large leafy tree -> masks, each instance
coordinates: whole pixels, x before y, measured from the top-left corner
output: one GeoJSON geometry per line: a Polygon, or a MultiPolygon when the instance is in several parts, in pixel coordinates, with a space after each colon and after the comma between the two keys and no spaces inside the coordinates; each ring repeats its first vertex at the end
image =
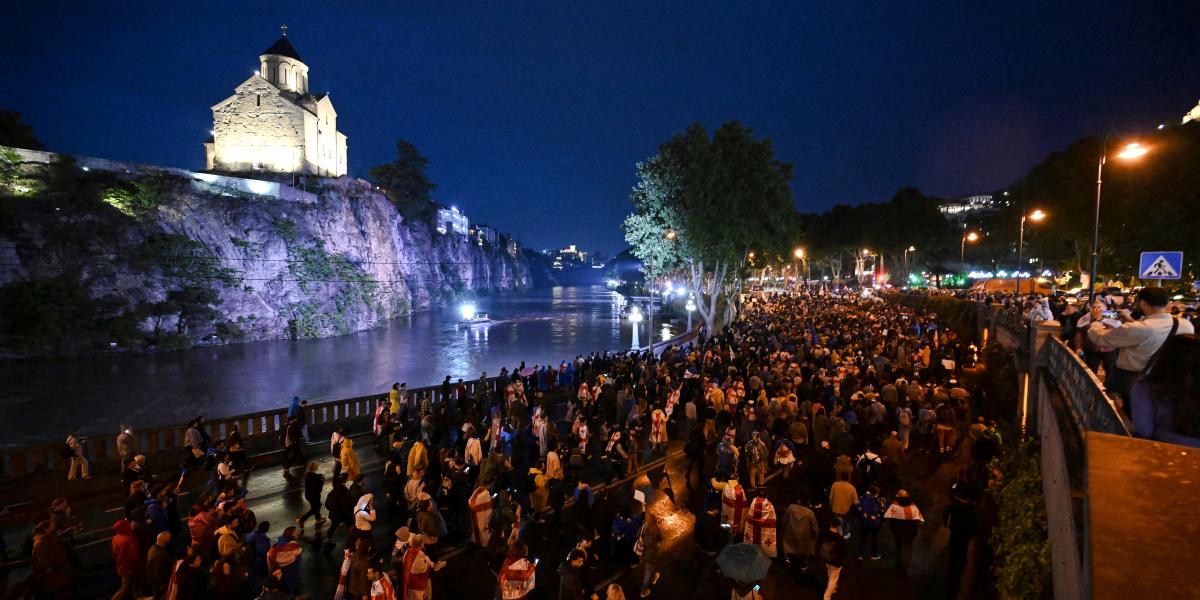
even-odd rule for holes
{"type": "Polygon", "coordinates": [[[755,139],[751,130],[736,121],[723,124],[710,136],[703,126],[695,124],[660,147],[657,154],[637,166],[638,181],[630,197],[635,209],[622,226],[635,255],[654,273],[683,270],[697,299],[697,309],[711,332],[720,311],[725,310],[727,319],[734,308],[738,278],[750,251],[766,256],[785,256],[796,239],[796,222],[788,183],[792,176],[791,166],[776,159],[769,139],[755,139]],[[673,241],[665,236],[668,229],[676,232],[673,241]]]}
{"type": "Polygon", "coordinates": [[[395,161],[372,167],[369,172],[370,177],[384,189],[390,198],[404,216],[413,216],[423,211],[431,202],[430,193],[437,187],[426,176],[428,161],[411,142],[400,138],[397,142],[397,157],[395,161]]]}

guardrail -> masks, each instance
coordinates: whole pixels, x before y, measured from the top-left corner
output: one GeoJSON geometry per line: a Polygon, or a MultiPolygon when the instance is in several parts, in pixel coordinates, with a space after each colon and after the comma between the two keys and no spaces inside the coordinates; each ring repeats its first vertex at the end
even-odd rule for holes
{"type": "Polygon", "coordinates": [[[1079,356],[1057,337],[1053,336],[1044,344],[1038,362],[1054,380],[1070,408],[1074,423],[1082,431],[1103,432],[1117,435],[1132,436],[1132,430],[1128,419],[1105,390],[1101,381],[1086,365],[1079,356]]]}
{"type": "MultiPolygon", "coordinates": [[[[214,441],[223,440],[236,424],[246,445],[277,438],[286,421],[287,407],[278,409],[206,420],[205,429],[214,441]]],[[[14,479],[51,470],[64,469],[69,462],[60,455],[66,439],[65,433],[61,442],[0,450],[0,479],[14,479]]],[[[379,401],[387,398],[387,391],[381,393],[306,405],[309,428],[344,420],[372,417],[379,401]]],[[[134,433],[137,450],[151,461],[156,453],[182,451],[187,424],[137,429],[134,433]]],[[[105,462],[119,460],[116,436],[88,437],[84,446],[84,454],[94,470],[105,462]]],[[[469,396],[473,396],[481,392],[495,391],[498,377],[485,380],[463,380],[469,396]]],[[[434,401],[445,401],[439,385],[408,389],[410,395],[430,394],[434,401]]]]}

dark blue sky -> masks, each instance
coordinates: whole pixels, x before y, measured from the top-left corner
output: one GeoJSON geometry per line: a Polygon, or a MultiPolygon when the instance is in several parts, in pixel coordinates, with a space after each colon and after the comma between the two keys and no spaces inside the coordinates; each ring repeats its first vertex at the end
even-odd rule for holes
{"type": "Polygon", "coordinates": [[[899,187],[912,185],[934,195],[954,195],[993,190],[1014,181],[1048,153],[1084,135],[1109,129],[1128,133],[1177,119],[1200,99],[1200,23],[1190,2],[823,2],[329,2],[240,1],[234,2],[31,2],[8,6],[0,23],[0,107],[21,111],[52,150],[191,168],[203,167],[202,142],[211,126],[211,108],[257,68],[257,55],[276,39],[280,22],[309,66],[312,91],[332,91],[341,130],[347,134],[352,175],[365,176],[369,166],[392,159],[395,138],[406,137],[428,156],[438,199],[465,209],[471,218],[517,234],[532,248],[574,243],[612,253],[624,246],[618,227],[627,210],[635,163],[653,154],[657,145],[696,120],[711,127],[735,118],[775,140],[778,156],[796,165],[793,189],[800,210],[819,211],[837,203],[887,200],[899,187]]]}

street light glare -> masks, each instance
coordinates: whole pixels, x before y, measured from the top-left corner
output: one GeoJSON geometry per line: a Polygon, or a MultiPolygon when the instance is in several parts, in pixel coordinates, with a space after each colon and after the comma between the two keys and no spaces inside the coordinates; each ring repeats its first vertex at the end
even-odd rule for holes
{"type": "Polygon", "coordinates": [[[1036,209],[1029,215],[1029,219],[1035,222],[1038,222],[1042,220],[1046,217],[1046,213],[1040,209],[1036,209]]]}
{"type": "Polygon", "coordinates": [[[804,249],[802,248],[797,248],[794,252],[795,257],[798,258],[803,258],[804,256],[804,249]]]}
{"type": "Polygon", "coordinates": [[[665,234],[665,238],[669,240],[674,240],[677,236],[676,232],[672,229],[668,229],[665,234]]]}
{"type": "Polygon", "coordinates": [[[977,240],[979,236],[974,232],[970,232],[967,236],[966,240],[973,242],[977,240]]]}
{"type": "Polygon", "coordinates": [[[910,246],[908,249],[909,252],[915,252],[916,250],[915,246],[910,246]]]}
{"type": "Polygon", "coordinates": [[[1149,148],[1143,146],[1136,142],[1126,145],[1116,156],[1119,158],[1126,160],[1130,160],[1140,158],[1149,152],[1149,148]]]}

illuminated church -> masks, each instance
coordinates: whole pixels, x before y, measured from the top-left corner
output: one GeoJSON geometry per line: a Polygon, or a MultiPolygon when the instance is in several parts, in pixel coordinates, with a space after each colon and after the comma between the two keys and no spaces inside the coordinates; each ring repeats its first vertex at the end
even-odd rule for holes
{"type": "Polygon", "coordinates": [[[287,37],[285,25],[283,35],[259,57],[260,68],[256,73],[236,87],[233,95],[212,107],[213,115],[212,139],[205,143],[206,170],[223,172],[250,172],[295,173],[334,177],[345,175],[347,171],[347,137],[336,128],[337,114],[327,93],[314,95],[309,92],[309,69],[287,37]]]}

